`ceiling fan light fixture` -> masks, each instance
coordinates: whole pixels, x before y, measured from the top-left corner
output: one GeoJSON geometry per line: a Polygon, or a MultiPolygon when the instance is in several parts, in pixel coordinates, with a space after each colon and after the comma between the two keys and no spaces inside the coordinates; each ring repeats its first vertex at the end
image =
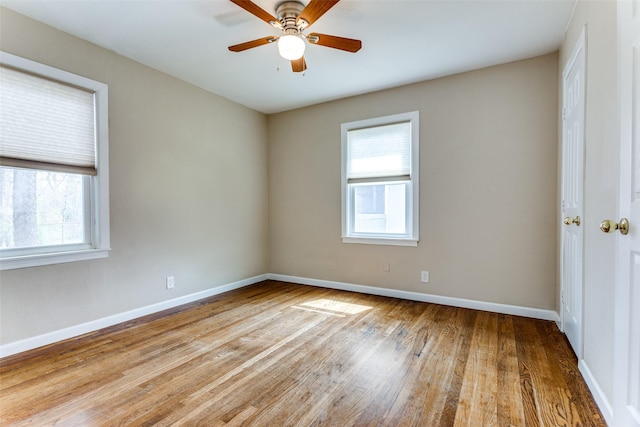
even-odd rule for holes
{"type": "Polygon", "coordinates": [[[281,36],[278,40],[278,49],[279,53],[284,59],[291,60],[296,60],[301,58],[304,54],[305,48],[306,46],[304,41],[299,35],[286,34],[281,36]]]}

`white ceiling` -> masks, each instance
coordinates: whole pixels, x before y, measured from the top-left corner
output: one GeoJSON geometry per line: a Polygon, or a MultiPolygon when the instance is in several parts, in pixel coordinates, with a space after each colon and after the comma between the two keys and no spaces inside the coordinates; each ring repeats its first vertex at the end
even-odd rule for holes
{"type": "MultiPolygon", "coordinates": [[[[308,46],[305,55],[308,69],[304,74],[291,72],[290,63],[278,57],[276,45],[266,45],[239,53],[228,52],[227,46],[279,33],[274,28],[227,0],[1,0],[1,5],[164,72],[253,109],[266,113],[274,113],[327,101],[545,54],[558,49],[576,0],[410,0],[342,0],[305,31],[361,39],[363,48],[355,54],[315,45],[308,46]]],[[[256,4],[273,15],[279,0],[253,0],[256,4]]]]}

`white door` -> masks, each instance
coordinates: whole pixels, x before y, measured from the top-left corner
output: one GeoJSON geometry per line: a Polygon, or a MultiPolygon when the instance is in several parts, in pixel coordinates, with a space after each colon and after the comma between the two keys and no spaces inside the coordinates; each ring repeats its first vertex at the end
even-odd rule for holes
{"type": "Polygon", "coordinates": [[[583,29],[570,59],[563,72],[563,138],[562,161],[562,215],[561,290],[561,313],[562,327],[578,358],[582,357],[583,254],[583,243],[584,237],[582,219],[583,209],[584,159],[585,90],[585,30],[583,29]]]}
{"type": "Polygon", "coordinates": [[[615,347],[614,398],[614,424],[621,427],[640,426],[640,172],[640,1],[618,1],[619,85],[621,146],[620,185],[620,198],[619,217],[616,222],[622,224],[621,216],[629,221],[628,234],[619,233],[621,227],[614,232],[617,240],[616,267],[615,347]]]}

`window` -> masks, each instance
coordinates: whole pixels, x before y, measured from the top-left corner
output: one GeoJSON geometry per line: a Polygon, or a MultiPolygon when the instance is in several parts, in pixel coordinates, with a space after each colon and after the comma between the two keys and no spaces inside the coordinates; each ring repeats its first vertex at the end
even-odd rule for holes
{"type": "Polygon", "coordinates": [[[0,51],[0,270],[10,269],[106,257],[109,250],[108,164],[108,88],[105,84],[12,55],[0,51]]]}
{"type": "Polygon", "coordinates": [[[416,246],[419,234],[418,223],[419,144],[418,139],[418,111],[396,115],[341,124],[342,142],[342,240],[346,243],[359,243],[416,246]]]}

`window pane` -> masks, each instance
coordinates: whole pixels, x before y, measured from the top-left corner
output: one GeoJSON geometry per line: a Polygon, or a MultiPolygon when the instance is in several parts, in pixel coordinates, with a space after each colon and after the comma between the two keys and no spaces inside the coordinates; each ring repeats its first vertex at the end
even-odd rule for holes
{"type": "Polygon", "coordinates": [[[82,175],[0,167],[0,209],[1,213],[0,234],[0,248],[22,248],[69,244],[85,244],[84,193],[82,175]]]}
{"type": "Polygon", "coordinates": [[[395,183],[391,184],[361,185],[353,185],[354,197],[354,232],[359,233],[394,234],[402,234],[406,233],[406,183],[395,183]]]}
{"type": "Polygon", "coordinates": [[[355,192],[357,212],[360,214],[385,214],[385,185],[368,185],[366,186],[358,186],[355,192]]]}

